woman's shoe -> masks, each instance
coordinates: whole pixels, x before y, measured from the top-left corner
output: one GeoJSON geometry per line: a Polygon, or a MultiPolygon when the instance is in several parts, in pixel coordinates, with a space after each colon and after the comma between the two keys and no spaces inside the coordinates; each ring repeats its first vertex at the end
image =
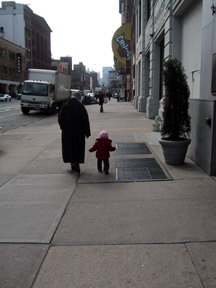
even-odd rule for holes
{"type": "Polygon", "coordinates": [[[72,170],[78,172],[76,173],[80,174],[80,168],[79,163],[73,163],[72,165],[71,163],[71,168],[72,170]]]}

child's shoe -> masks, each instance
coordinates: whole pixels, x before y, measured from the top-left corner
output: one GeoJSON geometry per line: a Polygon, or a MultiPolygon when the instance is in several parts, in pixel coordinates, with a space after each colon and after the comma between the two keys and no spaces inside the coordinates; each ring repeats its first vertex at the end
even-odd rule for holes
{"type": "Polygon", "coordinates": [[[108,171],[104,171],[107,176],[109,173],[108,171]]]}

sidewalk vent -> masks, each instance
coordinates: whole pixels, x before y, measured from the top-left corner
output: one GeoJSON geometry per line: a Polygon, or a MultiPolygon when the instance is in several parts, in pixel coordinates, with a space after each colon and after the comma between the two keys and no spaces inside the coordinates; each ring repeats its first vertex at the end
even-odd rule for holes
{"type": "Polygon", "coordinates": [[[151,154],[151,152],[146,143],[117,143],[117,154],[119,155],[123,155],[140,154],[151,154]]]}
{"type": "Polygon", "coordinates": [[[128,142],[130,143],[116,143],[117,150],[115,154],[122,158],[116,158],[116,181],[141,181],[162,180],[169,180],[162,168],[156,160],[154,156],[151,152],[149,148],[147,143],[140,142],[136,143],[128,142]],[[130,158],[126,158],[127,154],[130,158]],[[131,158],[133,154],[135,158],[131,158]],[[140,155],[136,157],[135,155],[140,155]]]}
{"type": "Polygon", "coordinates": [[[157,162],[155,158],[143,158],[127,159],[123,158],[125,159],[116,159],[116,179],[119,181],[142,181],[161,180],[165,180],[168,178],[167,177],[160,166],[157,162]]]}

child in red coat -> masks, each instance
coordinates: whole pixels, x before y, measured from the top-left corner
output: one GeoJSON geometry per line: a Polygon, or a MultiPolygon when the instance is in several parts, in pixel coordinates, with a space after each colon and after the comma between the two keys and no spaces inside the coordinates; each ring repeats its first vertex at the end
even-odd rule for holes
{"type": "Polygon", "coordinates": [[[109,163],[110,151],[114,151],[117,149],[111,145],[112,142],[113,141],[108,138],[108,133],[105,131],[101,131],[100,134],[100,138],[97,138],[93,147],[89,149],[89,153],[90,152],[98,151],[96,152],[97,162],[97,167],[99,172],[102,172],[102,161],[104,164],[104,170],[105,174],[109,174],[109,167],[110,167],[109,163]]]}

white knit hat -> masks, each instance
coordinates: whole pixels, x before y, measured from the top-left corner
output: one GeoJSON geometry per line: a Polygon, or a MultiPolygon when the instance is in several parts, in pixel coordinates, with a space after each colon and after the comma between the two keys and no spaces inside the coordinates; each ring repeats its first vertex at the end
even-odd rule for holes
{"type": "Polygon", "coordinates": [[[100,138],[108,138],[108,132],[106,131],[101,131],[100,134],[100,138]]]}

